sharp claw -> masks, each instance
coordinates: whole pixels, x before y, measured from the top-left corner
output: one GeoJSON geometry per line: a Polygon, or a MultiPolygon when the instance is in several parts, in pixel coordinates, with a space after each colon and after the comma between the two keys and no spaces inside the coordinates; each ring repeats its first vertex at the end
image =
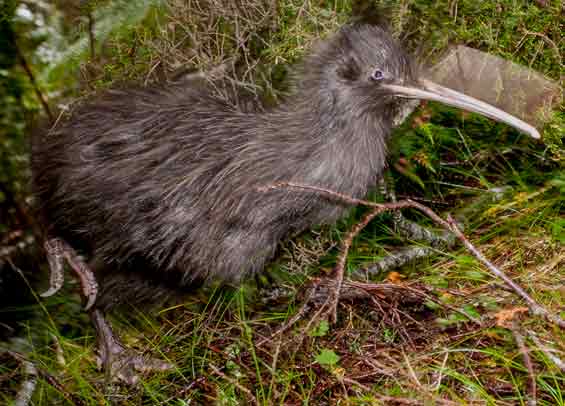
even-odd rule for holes
{"type": "Polygon", "coordinates": [[[85,310],[87,311],[91,309],[94,304],[96,300],[96,294],[87,296],[87,302],[85,306],[85,310]]]}
{"type": "Polygon", "coordinates": [[[109,323],[106,320],[101,311],[95,308],[91,313],[91,318],[94,324],[96,330],[98,345],[96,360],[97,366],[106,370],[114,381],[118,380],[130,385],[136,385],[139,381],[139,377],[138,373],[145,373],[151,371],[164,371],[172,369],[173,365],[160,359],[142,355],[129,348],[125,347],[114,334],[109,323]]]}
{"type": "Polygon", "coordinates": [[[134,374],[132,375],[127,374],[129,373],[121,373],[121,372],[116,375],[116,379],[120,380],[130,386],[136,386],[139,381],[139,376],[134,374]]]}
{"type": "Polygon", "coordinates": [[[70,245],[60,238],[51,238],[46,241],[44,245],[50,270],[50,285],[47,291],[39,295],[42,297],[47,297],[52,295],[59,291],[63,285],[64,281],[64,261],[67,262],[79,278],[83,295],[86,299],[85,309],[88,310],[92,308],[96,300],[98,289],[98,285],[93,273],[82,259],[74,250],[70,245]]]}
{"type": "MultiPolygon", "coordinates": [[[[159,359],[149,357],[145,357],[139,354],[134,353],[131,349],[124,348],[118,353],[111,354],[112,359],[109,363],[110,373],[113,382],[120,381],[129,385],[134,386],[139,382],[140,377],[137,373],[144,374],[150,372],[159,372],[171,370],[175,367],[169,363],[159,359]]],[[[106,368],[104,361],[99,354],[96,358],[96,363],[98,368],[106,368]]]]}
{"type": "Polygon", "coordinates": [[[152,358],[144,359],[141,357],[137,357],[134,362],[134,368],[135,370],[143,373],[153,371],[166,371],[172,369],[173,365],[169,363],[162,360],[152,358]]]}
{"type": "Polygon", "coordinates": [[[82,258],[69,246],[65,250],[64,256],[70,266],[79,278],[80,283],[83,295],[86,299],[85,309],[88,310],[93,306],[96,300],[98,289],[98,285],[94,275],[82,258]]]}
{"type": "Polygon", "coordinates": [[[64,281],[62,248],[62,242],[58,239],[50,239],[45,242],[44,246],[47,256],[48,263],[50,270],[50,275],[49,279],[50,285],[47,291],[46,291],[39,295],[42,297],[48,297],[53,295],[59,291],[63,285],[64,281]]]}
{"type": "Polygon", "coordinates": [[[94,304],[96,300],[98,291],[98,285],[94,276],[88,267],[80,260],[76,261],[69,259],[69,263],[73,269],[79,277],[80,282],[83,295],[86,299],[85,310],[89,310],[94,304]]]}
{"type": "Polygon", "coordinates": [[[49,289],[42,293],[40,293],[40,297],[49,297],[53,295],[59,291],[61,287],[62,286],[50,286],[49,289]]]}

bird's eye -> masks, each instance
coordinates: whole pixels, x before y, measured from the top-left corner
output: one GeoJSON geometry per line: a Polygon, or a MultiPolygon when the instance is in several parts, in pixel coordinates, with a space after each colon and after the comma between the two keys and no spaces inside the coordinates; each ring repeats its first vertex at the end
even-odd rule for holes
{"type": "Polygon", "coordinates": [[[371,75],[371,80],[376,81],[380,81],[384,79],[384,74],[381,70],[377,69],[371,75]]]}

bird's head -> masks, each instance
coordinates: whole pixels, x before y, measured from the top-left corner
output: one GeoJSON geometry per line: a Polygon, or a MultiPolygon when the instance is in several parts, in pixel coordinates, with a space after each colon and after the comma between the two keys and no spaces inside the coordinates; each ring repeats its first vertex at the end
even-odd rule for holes
{"type": "Polygon", "coordinates": [[[319,47],[305,62],[306,81],[318,81],[317,88],[325,89],[334,104],[357,114],[378,114],[392,123],[403,110],[402,107],[408,99],[431,100],[480,114],[495,120],[503,122],[524,132],[535,138],[540,138],[538,131],[531,125],[489,104],[432,82],[422,76],[416,64],[386,30],[378,26],[359,23],[345,25],[332,38],[323,42],[319,47]]]}

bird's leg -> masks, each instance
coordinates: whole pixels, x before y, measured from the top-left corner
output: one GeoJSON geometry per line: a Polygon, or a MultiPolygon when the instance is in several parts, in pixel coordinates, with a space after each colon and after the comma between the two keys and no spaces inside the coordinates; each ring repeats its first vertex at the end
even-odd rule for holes
{"type": "Polygon", "coordinates": [[[47,297],[52,295],[59,291],[63,284],[64,280],[64,262],[66,261],[79,278],[83,294],[86,300],[86,309],[91,308],[96,299],[98,289],[98,285],[93,273],[84,261],[68,243],[60,238],[48,238],[44,245],[50,270],[50,285],[48,290],[41,294],[42,297],[47,297]]]}
{"type": "Polygon", "coordinates": [[[108,381],[120,380],[130,385],[134,385],[138,383],[139,379],[138,373],[150,371],[164,371],[172,368],[171,364],[156,358],[144,357],[133,350],[123,345],[119,339],[114,333],[110,325],[102,313],[99,309],[94,308],[89,314],[96,330],[97,342],[97,362],[98,366],[104,369],[108,381]]]}

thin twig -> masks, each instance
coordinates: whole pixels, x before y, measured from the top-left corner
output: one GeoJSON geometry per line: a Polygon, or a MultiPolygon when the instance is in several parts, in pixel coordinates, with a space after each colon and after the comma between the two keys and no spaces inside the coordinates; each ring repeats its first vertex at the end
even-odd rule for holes
{"type": "Polygon", "coordinates": [[[33,73],[16,41],[15,46],[16,53],[22,67],[26,73],[31,84],[45,112],[48,117],[50,122],[54,122],[54,117],[50,109],[45,97],[41,91],[33,73]]]}
{"type": "Polygon", "coordinates": [[[528,335],[536,345],[536,347],[546,355],[561,371],[565,372],[565,362],[556,356],[551,353],[556,351],[545,346],[533,332],[527,331],[528,335]]]}
{"type": "Polygon", "coordinates": [[[252,394],[250,390],[242,385],[234,379],[229,377],[225,374],[218,368],[212,364],[208,364],[214,373],[227,381],[236,387],[248,396],[252,403],[257,405],[258,403],[256,397],[252,394]]]}
{"type": "Polygon", "coordinates": [[[271,365],[271,377],[270,386],[269,384],[270,391],[275,389],[276,379],[277,378],[276,369],[279,355],[282,344],[282,340],[280,340],[277,344],[275,349],[275,353],[273,355],[273,359],[271,365]]]}
{"type": "Polygon", "coordinates": [[[89,45],[90,47],[90,55],[91,61],[95,61],[95,55],[96,57],[95,48],[94,21],[94,18],[91,10],[88,10],[87,14],[88,24],[89,45]]]}
{"type": "MultiPolygon", "coordinates": [[[[383,395],[379,394],[375,394],[376,399],[380,400],[385,405],[395,405],[393,404],[402,405],[411,405],[420,406],[429,404],[422,400],[405,398],[403,398],[383,395]]],[[[432,397],[433,401],[434,402],[430,404],[438,405],[453,406],[460,405],[461,403],[452,401],[445,399],[432,397]]]]}
{"type": "Polygon", "coordinates": [[[332,293],[328,298],[329,304],[329,312],[331,320],[333,323],[337,322],[337,306],[344,278],[346,260],[354,238],[378,215],[384,211],[384,209],[380,207],[376,207],[370,212],[365,215],[347,234],[342,244],[342,245],[335,269],[335,286],[332,293]]]}
{"type": "Polygon", "coordinates": [[[440,388],[443,377],[443,375],[447,362],[449,355],[449,351],[445,351],[445,355],[440,368],[439,367],[439,372],[438,377],[436,383],[433,388],[433,390],[437,392],[440,388]]]}
{"type": "Polygon", "coordinates": [[[371,388],[359,382],[352,378],[344,377],[342,379],[343,383],[348,383],[346,384],[353,385],[358,386],[358,387],[366,392],[370,392],[371,390],[371,388]]]}
{"type": "Polygon", "coordinates": [[[408,376],[412,379],[418,389],[423,390],[423,387],[416,374],[406,354],[402,348],[402,355],[404,360],[404,364],[407,368],[408,372],[408,376]]]}
{"type": "MultiPolygon", "coordinates": [[[[446,225],[454,232],[457,237],[474,256],[488,268],[490,272],[501,279],[520,296],[526,301],[531,312],[535,315],[539,315],[543,316],[548,320],[558,325],[563,328],[565,328],[565,320],[551,313],[540,305],[517,284],[504,273],[491,263],[482,253],[478,251],[462,233],[451,216],[449,216],[446,225]]],[[[434,214],[434,216],[443,223],[445,221],[434,214]]]]}
{"type": "Polygon", "coordinates": [[[65,368],[67,365],[67,363],[64,356],[64,353],[59,340],[57,336],[56,335],[51,333],[50,335],[53,341],[53,342],[55,349],[55,354],[56,360],[59,365],[61,368],[65,368]]]}
{"type": "Polygon", "coordinates": [[[536,377],[534,369],[529,352],[530,351],[527,347],[523,336],[519,330],[518,322],[512,322],[511,330],[514,336],[516,343],[521,354],[526,368],[528,372],[528,394],[529,398],[527,402],[528,406],[535,406],[537,403],[537,398],[536,377]]]}
{"type": "Polygon", "coordinates": [[[29,404],[34,389],[37,379],[39,377],[55,388],[68,402],[70,404],[77,405],[84,405],[83,401],[75,396],[62,384],[52,375],[37,366],[23,354],[18,352],[7,350],[5,352],[17,361],[24,366],[24,371],[27,376],[32,378],[26,380],[22,385],[22,389],[19,391],[15,401],[15,405],[22,406],[29,404]]]}
{"type": "Polygon", "coordinates": [[[37,378],[38,374],[37,369],[34,364],[30,361],[25,359],[21,359],[17,358],[22,364],[24,368],[25,378],[24,382],[21,385],[20,389],[17,394],[15,401],[15,406],[25,406],[29,405],[37,384],[37,378]]]}
{"type": "Polygon", "coordinates": [[[276,336],[280,335],[289,329],[297,322],[310,310],[311,304],[311,299],[313,296],[316,287],[310,289],[302,306],[296,314],[282,326],[269,337],[262,340],[257,344],[257,348],[263,345],[267,342],[272,340],[276,336]]]}
{"type": "Polygon", "coordinates": [[[521,30],[525,35],[529,35],[541,38],[543,41],[551,47],[560,66],[562,67],[564,66],[559,48],[554,41],[551,40],[547,35],[537,32],[530,31],[526,29],[522,28],[521,30]]]}
{"type": "Polygon", "coordinates": [[[418,210],[426,215],[437,224],[447,230],[453,232],[456,236],[471,253],[476,258],[485,265],[490,272],[501,279],[521,297],[525,300],[532,314],[541,316],[565,329],[565,321],[558,316],[551,313],[546,309],[540,305],[517,284],[488,260],[464,235],[459,228],[455,220],[450,216],[445,220],[438,215],[430,208],[414,201],[409,200],[405,200],[389,203],[377,203],[355,198],[323,188],[287,182],[281,182],[275,184],[264,186],[257,189],[264,192],[271,190],[284,189],[293,189],[308,192],[313,192],[326,197],[332,200],[336,200],[351,205],[361,205],[380,209],[380,212],[412,208],[418,210]]]}
{"type": "Polygon", "coordinates": [[[376,398],[385,404],[412,405],[419,406],[421,406],[425,403],[420,400],[415,399],[403,398],[396,397],[377,394],[376,393],[376,398]]]}

